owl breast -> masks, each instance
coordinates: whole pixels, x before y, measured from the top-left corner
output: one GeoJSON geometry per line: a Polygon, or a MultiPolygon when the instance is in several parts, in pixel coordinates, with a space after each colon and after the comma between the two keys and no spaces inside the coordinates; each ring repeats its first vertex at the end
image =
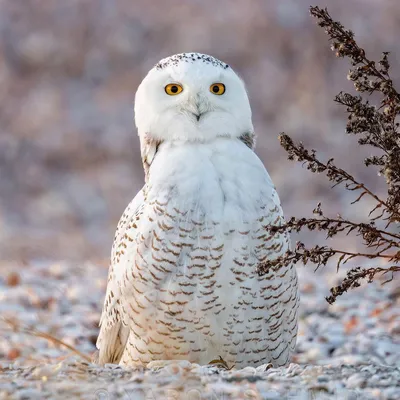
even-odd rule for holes
{"type": "Polygon", "coordinates": [[[274,258],[289,249],[289,241],[286,235],[271,235],[267,228],[269,224],[281,224],[283,219],[278,197],[268,174],[257,156],[240,141],[219,139],[212,144],[162,145],[151,167],[143,205],[137,217],[137,221],[125,234],[125,249],[119,254],[117,262],[123,261],[129,267],[121,288],[121,298],[125,324],[130,327],[130,335],[122,359],[123,364],[141,363],[145,364],[155,359],[184,359],[203,364],[222,356],[224,360],[237,366],[258,365],[264,362],[271,362],[275,365],[285,364],[294,346],[297,327],[297,277],[293,267],[282,268],[260,277],[257,273],[257,265],[269,258],[274,258]]]}

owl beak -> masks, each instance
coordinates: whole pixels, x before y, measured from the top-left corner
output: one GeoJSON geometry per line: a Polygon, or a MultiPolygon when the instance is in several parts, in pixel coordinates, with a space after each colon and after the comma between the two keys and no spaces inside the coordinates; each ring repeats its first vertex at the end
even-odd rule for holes
{"type": "Polygon", "coordinates": [[[199,121],[201,117],[204,113],[205,112],[204,107],[201,100],[197,95],[196,98],[191,98],[191,100],[187,106],[187,111],[188,111],[195,117],[197,122],[199,121]]]}
{"type": "Polygon", "coordinates": [[[199,100],[195,102],[195,107],[193,111],[193,115],[194,115],[198,123],[199,119],[200,121],[201,116],[205,114],[206,111],[204,109],[201,104],[201,101],[199,100]],[[201,109],[203,108],[203,110],[201,109]]]}
{"type": "Polygon", "coordinates": [[[197,121],[199,121],[201,116],[199,100],[197,97],[197,99],[194,103],[193,115],[194,115],[197,121]]]}

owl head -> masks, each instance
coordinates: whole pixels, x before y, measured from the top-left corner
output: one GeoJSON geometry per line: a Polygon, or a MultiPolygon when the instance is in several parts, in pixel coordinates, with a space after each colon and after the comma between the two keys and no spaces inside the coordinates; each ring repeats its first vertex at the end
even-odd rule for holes
{"type": "Polygon", "coordinates": [[[138,88],[135,99],[135,121],[141,139],[150,135],[154,140],[163,141],[198,141],[205,142],[220,137],[236,138],[253,133],[250,105],[244,83],[228,65],[211,56],[197,53],[182,53],[163,59],[151,69],[138,88]]]}

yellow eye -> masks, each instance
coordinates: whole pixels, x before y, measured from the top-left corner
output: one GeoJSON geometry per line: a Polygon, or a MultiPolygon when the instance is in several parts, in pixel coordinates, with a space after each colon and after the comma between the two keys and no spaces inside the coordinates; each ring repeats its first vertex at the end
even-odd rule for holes
{"type": "Polygon", "coordinates": [[[225,85],[221,83],[215,83],[210,86],[210,92],[216,95],[221,95],[225,93],[225,85]]]}
{"type": "Polygon", "coordinates": [[[172,95],[176,95],[182,92],[183,91],[183,87],[181,85],[174,83],[173,83],[165,86],[165,92],[169,95],[174,96],[172,95]]]}

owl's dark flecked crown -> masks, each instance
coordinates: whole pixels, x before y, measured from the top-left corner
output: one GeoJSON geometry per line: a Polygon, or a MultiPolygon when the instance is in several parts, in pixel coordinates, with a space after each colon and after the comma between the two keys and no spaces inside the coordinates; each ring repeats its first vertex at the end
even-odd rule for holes
{"type": "Polygon", "coordinates": [[[176,54],[162,60],[155,65],[156,69],[160,70],[169,66],[177,66],[183,62],[190,63],[197,62],[201,62],[225,69],[229,68],[229,65],[211,56],[205,54],[197,53],[183,53],[179,54],[176,54]]]}

